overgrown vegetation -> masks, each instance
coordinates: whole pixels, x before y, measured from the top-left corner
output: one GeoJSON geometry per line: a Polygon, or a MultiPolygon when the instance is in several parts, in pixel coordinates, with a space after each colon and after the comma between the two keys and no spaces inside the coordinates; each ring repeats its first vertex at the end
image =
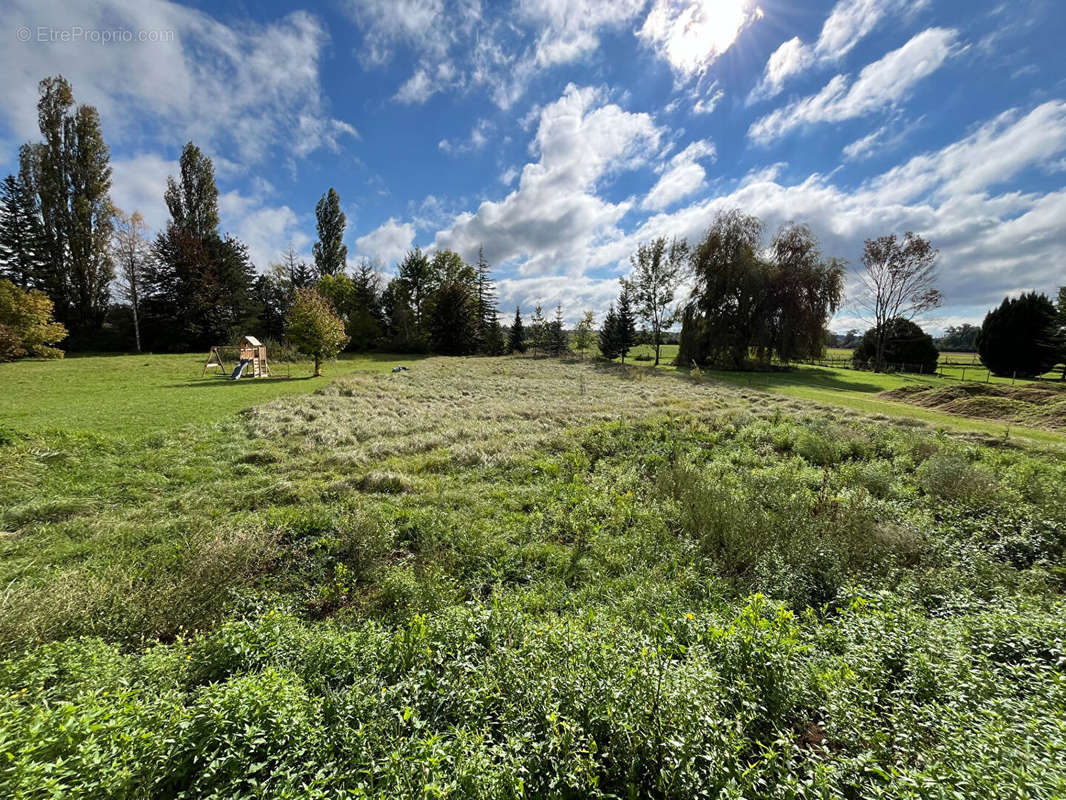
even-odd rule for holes
{"type": "Polygon", "coordinates": [[[350,376],[308,396],[281,399],[223,423],[119,439],[67,433],[5,434],[0,445],[0,637],[9,656],[0,667],[0,793],[12,796],[272,797],[411,796],[918,797],[950,789],[959,797],[1055,796],[1066,792],[1065,614],[1066,466],[1061,454],[838,413],[660,372],[527,360],[424,360],[410,373],[350,376]]]}

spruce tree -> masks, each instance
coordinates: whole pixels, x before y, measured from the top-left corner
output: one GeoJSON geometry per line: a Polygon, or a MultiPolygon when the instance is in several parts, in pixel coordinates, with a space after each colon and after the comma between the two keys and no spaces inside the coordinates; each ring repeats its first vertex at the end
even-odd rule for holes
{"type": "Polygon", "coordinates": [[[319,276],[341,274],[346,269],[347,247],[342,243],[346,225],[346,218],[340,207],[340,197],[332,186],[318,203],[315,210],[317,221],[318,240],[313,246],[313,256],[319,276]]]}
{"type": "Polygon", "coordinates": [[[636,321],[633,306],[633,297],[631,288],[627,283],[623,283],[623,287],[618,299],[617,322],[615,336],[615,344],[622,362],[624,364],[629,351],[634,345],[636,341],[636,321]]]}
{"type": "Polygon", "coordinates": [[[38,284],[43,263],[41,230],[35,202],[32,191],[20,176],[8,175],[3,182],[0,195],[0,276],[8,279],[21,288],[35,288],[38,284]]]}
{"type": "Polygon", "coordinates": [[[532,349],[535,356],[544,352],[547,348],[547,323],[543,315],[542,305],[536,305],[530,321],[528,341],[529,345],[532,349]]]}
{"type": "Polygon", "coordinates": [[[502,328],[499,322],[496,307],[490,307],[488,319],[485,329],[485,335],[483,343],[484,352],[488,355],[493,356],[497,356],[503,354],[505,347],[502,328]]]}
{"type": "Polygon", "coordinates": [[[526,337],[523,322],[520,312],[520,307],[516,307],[516,313],[509,332],[507,347],[508,352],[512,354],[517,353],[525,353],[527,348],[526,341],[526,337]]]}
{"type": "Polygon", "coordinates": [[[555,317],[549,325],[548,332],[548,348],[552,356],[559,357],[564,356],[568,349],[568,338],[565,329],[562,308],[560,303],[557,307],[555,317]]]}
{"type": "Polygon", "coordinates": [[[496,290],[491,278],[489,266],[484,257],[483,247],[479,247],[478,260],[476,267],[476,308],[478,339],[478,349],[483,352],[489,352],[487,341],[490,319],[496,319],[496,290]]]}
{"type": "Polygon", "coordinates": [[[598,337],[598,344],[601,356],[608,360],[614,360],[619,354],[618,336],[619,318],[613,304],[611,304],[604,318],[598,337]]]}

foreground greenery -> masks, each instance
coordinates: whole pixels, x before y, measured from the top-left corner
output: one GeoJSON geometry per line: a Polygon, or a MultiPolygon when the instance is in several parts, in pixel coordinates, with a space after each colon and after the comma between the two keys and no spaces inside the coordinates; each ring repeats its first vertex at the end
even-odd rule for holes
{"type": "Polygon", "coordinates": [[[120,437],[78,432],[6,433],[0,453],[0,643],[0,795],[16,797],[520,797],[1055,797],[1066,793],[1066,571],[1066,463],[1060,449],[1032,450],[1002,440],[817,409],[794,399],[658,371],[519,359],[429,359],[403,374],[352,374],[308,396],[287,397],[219,422],[120,437]]]}

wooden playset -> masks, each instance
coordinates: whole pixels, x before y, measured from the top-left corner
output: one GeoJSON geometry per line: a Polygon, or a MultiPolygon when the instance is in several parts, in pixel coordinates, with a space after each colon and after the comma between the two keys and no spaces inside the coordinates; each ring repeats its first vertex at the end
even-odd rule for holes
{"type": "Polygon", "coordinates": [[[227,365],[225,357],[225,351],[233,352],[234,348],[228,348],[220,346],[213,347],[204,366],[201,377],[205,376],[208,369],[215,369],[215,374],[229,375],[231,380],[237,380],[244,376],[247,370],[250,378],[270,377],[266,348],[259,340],[251,336],[246,336],[241,339],[237,352],[237,364],[231,372],[227,365]]]}

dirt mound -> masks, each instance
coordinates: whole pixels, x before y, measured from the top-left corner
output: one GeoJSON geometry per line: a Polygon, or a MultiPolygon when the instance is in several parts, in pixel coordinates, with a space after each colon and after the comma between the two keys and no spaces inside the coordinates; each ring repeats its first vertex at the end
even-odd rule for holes
{"type": "Polygon", "coordinates": [[[1005,423],[1052,429],[1066,429],[1066,387],[1030,384],[1011,386],[973,382],[945,386],[921,385],[903,387],[880,393],[880,397],[904,402],[956,415],[1001,421],[1005,423]]]}

